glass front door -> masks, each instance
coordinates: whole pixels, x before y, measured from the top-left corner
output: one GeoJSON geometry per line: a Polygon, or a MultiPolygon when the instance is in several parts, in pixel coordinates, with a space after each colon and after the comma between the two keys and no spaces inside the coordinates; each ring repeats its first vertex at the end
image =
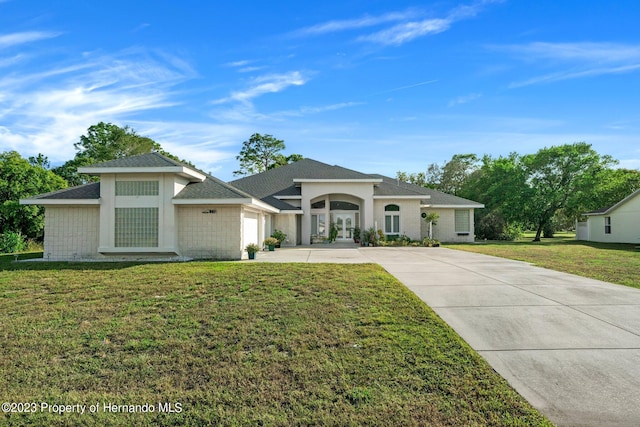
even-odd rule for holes
{"type": "Polygon", "coordinates": [[[354,221],[355,215],[351,213],[340,213],[335,215],[335,224],[337,228],[338,232],[336,240],[349,240],[353,238],[353,233],[354,221]]]}

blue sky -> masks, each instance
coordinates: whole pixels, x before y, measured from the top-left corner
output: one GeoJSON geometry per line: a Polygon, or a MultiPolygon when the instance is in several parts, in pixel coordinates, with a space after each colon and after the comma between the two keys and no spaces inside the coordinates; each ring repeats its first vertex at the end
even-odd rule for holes
{"type": "Polygon", "coordinates": [[[196,1],[39,1],[0,0],[0,151],[15,149],[26,157],[43,152],[55,166],[73,157],[73,145],[90,125],[103,121],[129,126],[161,143],[164,148],[222,179],[231,181],[241,143],[255,133],[271,134],[285,141],[287,152],[366,172],[395,176],[396,171],[420,172],[431,163],[441,164],[457,153],[504,155],[514,151],[525,155],[547,146],[583,141],[621,161],[623,167],[640,168],[640,3],[635,0],[603,1],[518,1],[514,0],[422,1],[196,1]]]}

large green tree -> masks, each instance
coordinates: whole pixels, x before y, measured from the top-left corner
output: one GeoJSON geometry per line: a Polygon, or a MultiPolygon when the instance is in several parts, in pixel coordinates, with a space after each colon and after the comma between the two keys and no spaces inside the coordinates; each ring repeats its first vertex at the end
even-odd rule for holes
{"type": "Polygon", "coordinates": [[[535,228],[536,234],[534,241],[539,241],[545,226],[549,225],[558,211],[576,204],[570,201],[576,197],[585,199],[594,186],[594,178],[604,170],[611,167],[616,162],[609,156],[601,156],[587,143],[581,142],[540,149],[537,153],[524,156],[522,161],[528,176],[528,185],[531,190],[530,195],[523,207],[529,220],[535,228]]]}
{"type": "Polygon", "coordinates": [[[44,226],[43,208],[38,206],[27,206],[18,204],[20,199],[64,188],[68,185],[63,179],[43,166],[48,165],[48,160],[43,155],[27,160],[23,158],[15,151],[0,153],[0,233],[13,232],[19,233],[28,238],[38,239],[42,237],[44,226]]]}
{"type": "Polygon", "coordinates": [[[526,212],[522,209],[530,195],[531,190],[527,185],[527,175],[520,154],[512,153],[508,156],[501,156],[496,158],[486,155],[482,159],[480,168],[470,174],[459,192],[459,196],[482,202],[486,209],[476,210],[476,224],[478,237],[490,239],[511,239],[517,236],[517,232],[527,220],[526,212]]]}
{"type": "Polygon", "coordinates": [[[255,133],[247,140],[243,142],[241,151],[236,158],[240,164],[240,169],[235,171],[233,175],[251,175],[301,160],[303,156],[299,154],[294,154],[287,156],[281,153],[286,147],[283,140],[277,139],[271,135],[267,134],[263,135],[255,133]]]}
{"type": "MultiPolygon", "coordinates": [[[[523,227],[532,227],[536,232],[535,241],[539,241],[544,229],[552,225],[555,217],[561,213],[566,217],[575,218],[596,202],[598,193],[603,184],[601,180],[605,173],[610,175],[611,167],[616,162],[609,156],[600,156],[590,145],[582,142],[544,148],[534,154],[522,155],[514,153],[507,157],[492,158],[486,155],[480,169],[469,178],[461,195],[484,203],[487,208],[486,215],[491,214],[492,224],[497,224],[496,217],[500,217],[505,225],[519,224],[523,227]]],[[[479,222],[482,226],[482,217],[479,222]]]]}
{"type": "Polygon", "coordinates": [[[98,179],[77,172],[78,167],[84,166],[130,156],[148,153],[155,151],[177,160],[178,158],[163,150],[160,144],[150,138],[138,135],[135,130],[127,126],[121,127],[111,123],[100,122],[88,128],[86,135],[82,135],[74,146],[76,153],[75,157],[59,167],[55,168],[54,172],[66,179],[71,186],[83,184],[98,179]]]}

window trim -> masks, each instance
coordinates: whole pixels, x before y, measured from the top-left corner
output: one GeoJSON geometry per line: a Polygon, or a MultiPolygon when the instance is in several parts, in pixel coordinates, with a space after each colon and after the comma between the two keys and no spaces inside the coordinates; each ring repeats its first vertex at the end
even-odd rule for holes
{"type": "Polygon", "coordinates": [[[604,233],[609,235],[612,234],[612,225],[611,216],[605,216],[604,219],[604,233]]]}

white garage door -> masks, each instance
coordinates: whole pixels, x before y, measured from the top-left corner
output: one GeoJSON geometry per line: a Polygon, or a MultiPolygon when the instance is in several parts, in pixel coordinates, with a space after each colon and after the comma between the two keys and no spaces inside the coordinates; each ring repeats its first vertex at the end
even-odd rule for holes
{"type": "Polygon", "coordinates": [[[250,213],[246,212],[244,217],[243,230],[244,246],[253,243],[258,244],[258,215],[254,213],[250,213]]]}

